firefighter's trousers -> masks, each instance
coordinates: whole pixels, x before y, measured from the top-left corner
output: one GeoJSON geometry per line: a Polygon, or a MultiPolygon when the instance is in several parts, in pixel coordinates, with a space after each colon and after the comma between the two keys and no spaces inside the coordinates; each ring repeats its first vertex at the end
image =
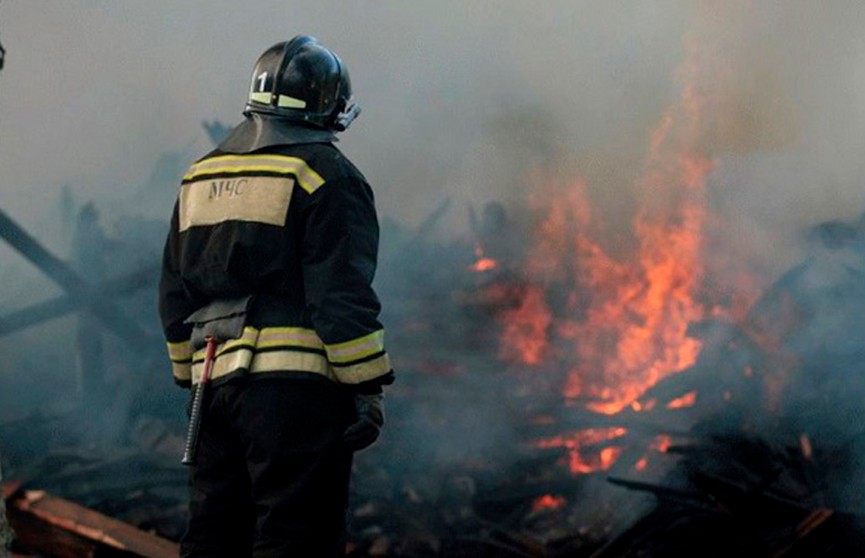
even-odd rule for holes
{"type": "Polygon", "coordinates": [[[345,552],[345,525],[352,454],[341,446],[343,431],[353,419],[354,408],[350,394],[343,388],[324,378],[273,378],[231,382],[211,388],[205,406],[197,462],[190,472],[190,516],[187,530],[181,542],[181,557],[222,558],[320,557],[343,556],[345,552]]]}

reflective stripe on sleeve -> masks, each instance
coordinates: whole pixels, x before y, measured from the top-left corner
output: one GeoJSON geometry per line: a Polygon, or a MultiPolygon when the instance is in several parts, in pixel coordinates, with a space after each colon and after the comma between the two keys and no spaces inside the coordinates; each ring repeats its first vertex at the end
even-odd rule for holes
{"type": "Polygon", "coordinates": [[[324,179],[300,158],[280,155],[228,155],[213,157],[194,164],[183,178],[184,183],[200,176],[228,173],[236,174],[251,173],[258,172],[293,175],[301,187],[310,194],[324,184],[324,179]]]}
{"type": "Polygon", "coordinates": [[[336,365],[343,365],[352,364],[358,361],[370,358],[374,355],[384,352],[384,330],[382,329],[367,335],[351,340],[335,344],[325,345],[330,362],[336,365]]]}
{"type": "Polygon", "coordinates": [[[180,342],[168,342],[167,345],[169,357],[172,362],[175,363],[189,362],[192,358],[192,350],[190,341],[184,341],[180,342]]]}
{"type": "Polygon", "coordinates": [[[191,378],[191,371],[192,353],[191,344],[188,340],[181,342],[167,342],[168,353],[171,363],[173,377],[176,382],[182,384],[190,382],[191,378]]]}
{"type": "Polygon", "coordinates": [[[376,358],[356,364],[345,366],[333,366],[333,374],[338,382],[346,384],[356,384],[383,376],[392,370],[391,364],[387,353],[376,358]]]}
{"type": "Polygon", "coordinates": [[[191,372],[192,367],[189,361],[182,363],[172,362],[172,374],[175,380],[180,383],[185,383],[190,382],[192,377],[191,372]]]}

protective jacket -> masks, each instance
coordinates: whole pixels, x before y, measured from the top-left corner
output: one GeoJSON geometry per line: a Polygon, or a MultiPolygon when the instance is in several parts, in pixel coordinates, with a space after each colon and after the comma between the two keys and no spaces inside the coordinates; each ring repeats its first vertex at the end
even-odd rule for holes
{"type": "Polygon", "coordinates": [[[160,291],[160,311],[175,381],[183,386],[198,382],[203,368],[204,350],[195,351],[190,345],[191,325],[183,322],[192,312],[216,299],[254,295],[243,336],[219,346],[212,376],[215,385],[242,374],[266,377],[317,374],[343,384],[374,383],[391,375],[391,366],[384,345],[384,330],[377,317],[381,306],[371,285],[377,264],[378,227],[372,190],[363,176],[331,142],[270,145],[248,152],[227,152],[223,145],[192,165],[183,178],[165,248],[160,291]]]}

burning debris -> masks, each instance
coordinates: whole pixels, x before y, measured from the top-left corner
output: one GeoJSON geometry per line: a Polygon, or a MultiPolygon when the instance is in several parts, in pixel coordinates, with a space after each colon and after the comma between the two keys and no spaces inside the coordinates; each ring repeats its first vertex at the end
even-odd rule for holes
{"type": "MultiPolygon", "coordinates": [[[[865,315],[865,222],[826,222],[810,230],[808,256],[767,288],[751,276],[718,277],[706,255],[719,226],[711,210],[709,186],[725,152],[741,149],[739,127],[727,117],[736,104],[712,78],[736,65],[722,45],[691,39],[675,75],[677,94],[651,133],[634,191],[638,204],[627,241],[613,242],[588,182],[550,155],[522,179],[528,198],[523,208],[494,201],[469,212],[470,234],[446,244],[431,239],[454,202],[446,197],[414,231],[384,221],[380,280],[393,303],[384,306],[401,377],[388,393],[390,427],[377,447],[357,456],[348,555],[391,557],[516,557],[773,556],[855,556],[863,544],[864,498],[851,488],[863,465],[864,346],[858,335],[865,315]]],[[[57,410],[0,424],[0,439],[11,470],[28,484],[11,493],[10,515],[26,513],[64,498],[176,541],[184,525],[185,476],[177,461],[182,451],[182,395],[170,412],[153,404],[154,371],[166,368],[161,344],[152,340],[159,328],[147,321],[149,307],[129,298],[153,288],[158,261],[95,273],[100,254],[77,253],[78,268],[56,257],[2,211],[0,234],[64,290],[61,296],[0,316],[0,335],[13,335],[73,312],[91,317],[82,328],[112,333],[137,347],[135,366],[103,362],[104,369],[119,369],[110,406],[57,410]],[[91,437],[77,429],[94,415],[113,429],[112,436],[91,437]]],[[[94,218],[83,215],[80,248],[112,250],[94,218]]],[[[204,123],[214,142],[229,129],[218,122],[204,123]]],[[[105,361],[120,350],[106,334],[105,361]]],[[[158,255],[159,249],[141,241],[138,251],[158,255]]],[[[169,163],[153,176],[172,176],[169,163]]],[[[75,350],[94,354],[83,342],[75,350]]]]}
{"type": "Polygon", "coordinates": [[[815,456],[807,438],[801,438],[802,445],[777,445],[739,432],[717,433],[706,432],[697,443],[667,448],[669,453],[682,456],[676,466],[666,477],[666,484],[655,484],[611,478],[610,482],[628,489],[646,492],[655,496],[657,503],[653,510],[605,545],[593,558],[624,558],[640,556],[698,556],[811,557],[855,557],[865,543],[865,517],[844,511],[843,503],[826,494],[826,486],[837,483],[833,476],[839,472],[828,456],[815,456]]]}

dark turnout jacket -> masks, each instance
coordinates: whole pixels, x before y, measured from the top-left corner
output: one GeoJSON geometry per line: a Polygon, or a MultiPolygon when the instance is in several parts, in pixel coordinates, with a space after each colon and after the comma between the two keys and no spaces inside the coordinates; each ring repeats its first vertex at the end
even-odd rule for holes
{"type": "Polygon", "coordinates": [[[190,347],[191,326],[183,321],[194,311],[216,299],[254,295],[252,307],[242,336],[219,346],[212,376],[216,384],[241,374],[257,376],[319,374],[342,384],[374,383],[390,375],[392,369],[384,345],[384,330],[378,319],[380,304],[371,285],[376,267],[378,240],[378,226],[372,190],[363,176],[331,142],[269,146],[250,153],[226,153],[217,149],[191,166],[183,178],[164,253],[159,306],[175,380],[182,385],[196,384],[202,373],[204,353],[190,347]]]}

